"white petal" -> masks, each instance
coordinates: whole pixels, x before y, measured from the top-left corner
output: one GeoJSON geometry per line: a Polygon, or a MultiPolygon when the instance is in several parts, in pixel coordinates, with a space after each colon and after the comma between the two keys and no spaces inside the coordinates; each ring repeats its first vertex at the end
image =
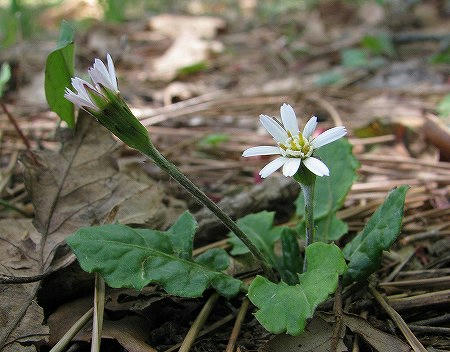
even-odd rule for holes
{"type": "Polygon", "coordinates": [[[96,86],[101,85],[102,85],[107,88],[114,91],[117,91],[116,86],[117,88],[117,82],[113,82],[110,74],[104,63],[99,59],[95,59],[93,67],[91,67],[88,71],[88,72],[96,86]]]}
{"type": "Polygon", "coordinates": [[[314,148],[318,148],[322,146],[330,143],[346,135],[347,133],[345,127],[341,126],[337,127],[335,127],[326,131],[322,133],[313,140],[311,144],[314,148]]]}
{"type": "Polygon", "coordinates": [[[270,117],[266,115],[260,115],[260,121],[269,134],[271,134],[274,139],[279,143],[284,143],[288,138],[288,136],[285,130],[274,120],[270,117]]]}
{"type": "Polygon", "coordinates": [[[299,130],[296,115],[292,107],[288,104],[283,104],[280,109],[280,113],[283,124],[285,129],[290,132],[293,136],[297,135],[299,132],[299,130]]]}
{"type": "Polygon", "coordinates": [[[85,99],[79,95],[78,95],[73,92],[68,88],[66,88],[64,96],[66,99],[70,101],[78,107],[81,108],[90,108],[96,111],[98,111],[99,110],[97,106],[90,100],[85,99]]]}
{"type": "Polygon", "coordinates": [[[314,132],[317,126],[317,117],[315,116],[313,116],[306,124],[304,127],[302,134],[306,139],[310,139],[309,138],[314,132]]]}
{"type": "Polygon", "coordinates": [[[329,170],[327,166],[320,160],[311,156],[303,161],[305,166],[312,172],[318,176],[329,176],[329,170]]]}
{"type": "Polygon", "coordinates": [[[255,147],[249,148],[244,151],[242,155],[244,157],[256,156],[261,155],[271,155],[280,154],[280,149],[279,147],[271,146],[259,146],[255,147]]]}
{"type": "Polygon", "coordinates": [[[90,84],[86,81],[77,77],[75,77],[71,79],[71,83],[72,85],[76,90],[79,96],[86,100],[91,101],[91,99],[87,91],[86,90],[86,86],[94,90],[96,89],[90,84]]]}
{"type": "Polygon", "coordinates": [[[277,170],[286,162],[288,158],[282,157],[278,157],[280,158],[275,159],[265,166],[259,173],[259,175],[263,178],[265,178],[277,170]]]}
{"type": "Polygon", "coordinates": [[[283,175],[287,177],[293,176],[297,171],[299,168],[301,163],[301,159],[299,158],[288,158],[288,160],[284,163],[283,168],[283,175]]]}
{"type": "Polygon", "coordinates": [[[109,53],[107,55],[108,71],[111,78],[111,82],[112,82],[116,92],[118,92],[117,79],[116,75],[115,70],[114,64],[111,57],[109,53]]]}

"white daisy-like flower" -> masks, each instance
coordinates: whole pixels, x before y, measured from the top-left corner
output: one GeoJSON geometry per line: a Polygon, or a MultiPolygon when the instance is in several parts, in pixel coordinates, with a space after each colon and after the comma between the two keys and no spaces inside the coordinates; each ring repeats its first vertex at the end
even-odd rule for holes
{"type": "Polygon", "coordinates": [[[86,109],[90,109],[97,112],[103,108],[98,105],[98,101],[91,96],[94,94],[103,100],[107,100],[107,99],[104,89],[107,89],[111,91],[115,94],[119,93],[114,65],[111,56],[107,53],[107,61],[108,69],[106,66],[100,59],[95,59],[93,66],[88,71],[90,77],[93,83],[93,85],[84,80],[77,77],[71,79],[72,87],[76,90],[76,93],[66,87],[64,97],[80,108],[86,109]]]}
{"type": "Polygon", "coordinates": [[[346,135],[347,131],[343,126],[334,127],[322,133],[315,138],[311,138],[317,126],[317,119],[314,115],[306,124],[302,132],[299,129],[295,112],[291,106],[287,104],[283,104],[280,109],[282,124],[276,120],[266,115],[260,115],[260,121],[269,134],[271,134],[278,146],[260,146],[249,148],[242,153],[244,157],[267,155],[281,155],[264,167],[259,173],[262,178],[266,178],[281,167],[285,177],[293,176],[298,170],[302,162],[311,172],[318,176],[329,176],[329,169],[322,161],[312,156],[315,150],[340,138],[346,135]]]}

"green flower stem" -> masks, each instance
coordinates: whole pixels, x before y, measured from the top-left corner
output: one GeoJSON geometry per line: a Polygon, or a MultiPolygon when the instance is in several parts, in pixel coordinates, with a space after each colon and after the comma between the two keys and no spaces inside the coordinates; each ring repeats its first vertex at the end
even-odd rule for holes
{"type": "Polygon", "coordinates": [[[152,145],[143,151],[143,153],[149,157],[160,167],[165,171],[196,198],[204,205],[216,215],[218,219],[244,243],[259,263],[265,274],[270,280],[275,281],[276,277],[273,270],[259,249],[251,242],[247,236],[228,215],[223,212],[214,202],[191,181],[173,164],[169,161],[152,145]]]}
{"type": "MultiPolygon", "coordinates": [[[[308,169],[302,165],[298,172],[294,175],[294,179],[300,184],[304,196],[305,206],[305,215],[306,241],[305,248],[314,242],[314,234],[315,230],[314,225],[314,191],[316,176],[308,169]]],[[[305,273],[307,268],[306,255],[305,255],[303,267],[303,270],[305,273]]]]}

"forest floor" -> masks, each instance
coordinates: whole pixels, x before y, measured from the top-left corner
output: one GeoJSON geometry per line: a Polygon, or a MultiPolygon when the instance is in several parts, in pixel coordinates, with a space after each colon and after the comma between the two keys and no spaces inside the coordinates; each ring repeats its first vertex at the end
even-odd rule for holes
{"type": "MultiPolygon", "coordinates": [[[[235,219],[261,210],[276,211],[276,223],[289,224],[295,216],[294,202],[300,189],[293,181],[277,174],[264,181],[257,174],[269,157],[242,159],[242,151],[251,146],[271,144],[271,138],[258,125],[259,113],[276,116],[282,102],[291,104],[304,124],[313,113],[324,130],[339,124],[347,127],[355,156],[360,162],[359,175],[337,216],[348,224],[349,232],[337,242],[342,246],[357,233],[392,188],[404,184],[412,186],[407,194],[402,232],[395,246],[383,256],[382,267],[374,276],[375,289],[344,290],[341,298],[345,324],[337,351],[417,351],[416,339],[430,351],[450,351],[450,216],[449,59],[450,25],[443,1],[419,2],[406,8],[390,8],[368,1],[358,5],[337,1],[324,1],[311,8],[270,14],[243,6],[238,13],[218,3],[184,16],[165,14],[117,24],[96,23],[76,34],[76,66],[83,73],[95,56],[103,59],[108,51],[115,60],[121,92],[149,132],[155,145],[235,219]],[[383,301],[398,312],[402,319],[391,316],[383,301]],[[197,12],[213,14],[206,18],[197,12]]],[[[48,351],[92,305],[93,277],[83,271],[61,242],[78,227],[98,223],[113,206],[120,205],[118,221],[165,230],[185,209],[192,211],[201,225],[196,240],[196,254],[213,247],[229,249],[226,230],[153,164],[132,150],[114,141],[101,128],[76,138],[48,108],[43,87],[46,55],[53,49],[55,28],[39,39],[24,40],[0,52],[0,63],[9,62],[12,72],[0,108],[0,240],[0,274],[0,318],[2,351],[48,351]],[[34,263],[40,248],[54,258],[41,281],[29,283],[6,284],[5,274],[20,277],[38,275],[34,263]],[[68,155],[75,153],[89,161],[87,169],[69,165],[68,155]],[[46,247],[39,248],[39,230],[46,225],[46,247]],[[94,178],[96,183],[106,173],[111,180],[84,189],[94,178]],[[61,179],[69,173],[71,179],[62,186],[61,179]]],[[[172,298],[155,285],[138,292],[127,289],[108,289],[102,351],[176,351],[207,300],[172,298]]],[[[297,338],[267,334],[251,313],[253,308],[243,296],[230,300],[218,299],[191,351],[225,351],[235,322],[242,328],[235,344],[240,351],[329,351],[321,343],[332,339],[337,322],[332,303],[323,306],[305,334],[297,338]],[[246,314],[244,320],[236,320],[239,310],[246,314]]],[[[88,351],[92,327],[88,324],[75,337],[69,351],[88,351]]],[[[231,272],[243,279],[253,278],[257,272],[235,261],[231,272]]],[[[51,9],[40,15],[50,24],[58,25],[61,17],[69,14],[51,9]]]]}

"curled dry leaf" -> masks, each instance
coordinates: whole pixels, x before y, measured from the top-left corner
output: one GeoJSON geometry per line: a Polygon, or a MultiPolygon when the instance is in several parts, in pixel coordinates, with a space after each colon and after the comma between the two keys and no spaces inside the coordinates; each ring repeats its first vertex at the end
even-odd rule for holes
{"type": "Polygon", "coordinates": [[[351,314],[343,314],[343,320],[344,324],[348,327],[354,332],[360,335],[372,346],[379,352],[390,352],[394,351],[403,352],[408,352],[412,349],[400,339],[397,337],[386,333],[375,328],[371,325],[364,319],[358,316],[351,314]]]}
{"type": "MultiPolygon", "coordinates": [[[[119,206],[119,210],[114,220],[124,223],[152,223],[153,227],[165,227],[172,222],[171,216],[177,216],[183,209],[169,210],[162,202],[164,191],[155,185],[138,182],[118,170],[111,153],[116,144],[109,132],[97,125],[93,119],[80,115],[74,136],[64,144],[59,152],[45,150],[35,153],[41,165],[36,165],[31,158],[23,157],[22,161],[25,167],[25,183],[35,209],[35,218],[32,224],[30,219],[0,221],[0,274],[16,276],[33,276],[55,270],[74,261],[74,256],[66,254],[55,259],[55,253],[65,242],[66,237],[81,227],[101,222],[115,206],[119,206]]],[[[0,316],[0,347],[5,351],[17,351],[17,344],[21,342],[21,337],[27,334],[26,343],[41,340],[49,332],[43,324],[43,311],[34,300],[40,282],[26,284],[0,285],[0,298],[6,305],[2,310],[0,316]]]]}
{"type": "MultiPolygon", "coordinates": [[[[279,334],[270,340],[262,347],[261,352],[332,352],[333,324],[329,323],[318,316],[315,316],[308,324],[303,334],[296,336],[292,336],[285,334],[279,334]]],[[[343,352],[348,350],[340,338],[336,351],[337,352],[343,352]]]]}
{"type": "MultiPolygon", "coordinates": [[[[91,118],[80,115],[74,137],[64,144],[60,152],[42,151],[36,154],[42,165],[37,166],[28,158],[22,158],[25,168],[25,183],[35,209],[34,225],[42,235],[42,256],[41,260],[42,270],[46,271],[51,266],[55,252],[64,242],[66,237],[81,227],[101,223],[114,206],[118,206],[119,210],[114,220],[127,224],[151,223],[152,227],[165,227],[173,219],[167,219],[168,208],[161,203],[165,193],[160,187],[139,182],[120,172],[111,154],[116,145],[109,132],[100,126],[91,118]]],[[[58,257],[58,265],[65,261],[58,257]]],[[[178,215],[184,209],[179,209],[178,215]]]]}
{"type": "MultiPolygon", "coordinates": [[[[19,342],[37,342],[46,338],[48,334],[48,328],[43,325],[44,315],[42,308],[36,303],[35,296],[39,286],[39,282],[9,285],[0,285],[0,299],[2,303],[0,310],[0,348],[1,352],[26,351],[36,351],[34,346],[24,347],[19,342]]],[[[5,219],[0,221],[0,274],[16,276],[33,276],[39,274],[39,253],[41,236],[35,229],[30,219],[5,219]]]]}

